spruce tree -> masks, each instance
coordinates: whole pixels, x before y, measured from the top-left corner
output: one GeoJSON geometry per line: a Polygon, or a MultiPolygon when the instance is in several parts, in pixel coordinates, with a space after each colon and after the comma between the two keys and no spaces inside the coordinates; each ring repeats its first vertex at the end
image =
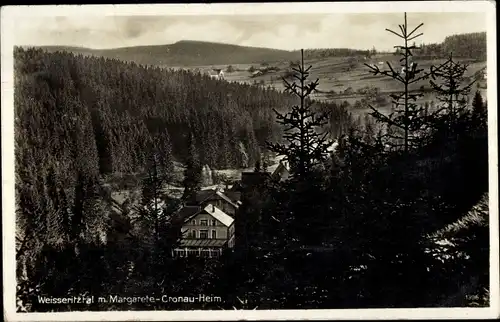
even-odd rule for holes
{"type": "Polygon", "coordinates": [[[400,56],[400,70],[393,66],[387,61],[388,70],[382,70],[377,66],[366,64],[372,74],[386,76],[400,83],[404,87],[402,92],[389,95],[392,98],[393,110],[388,116],[382,113],[370,104],[367,105],[374,111],[370,114],[379,122],[387,125],[387,132],[385,135],[390,145],[397,150],[401,149],[407,154],[411,149],[421,145],[421,137],[426,127],[427,121],[424,116],[424,108],[415,101],[424,94],[420,92],[410,92],[410,86],[424,79],[428,79],[432,74],[440,70],[442,66],[432,67],[430,72],[426,72],[422,69],[417,68],[418,64],[412,60],[414,50],[419,49],[414,43],[410,46],[411,41],[423,35],[423,33],[415,33],[423,26],[423,22],[410,31],[408,28],[407,14],[404,12],[404,24],[399,25],[400,33],[386,28],[386,30],[402,39],[403,44],[395,46],[396,50],[396,55],[400,56]]]}
{"type": "Polygon", "coordinates": [[[267,172],[270,160],[269,162],[269,155],[267,151],[262,154],[261,163],[261,168],[263,172],[267,172]]]}
{"type": "Polygon", "coordinates": [[[188,150],[185,167],[183,184],[184,188],[184,191],[182,199],[184,199],[192,197],[194,193],[200,189],[202,181],[202,167],[199,160],[199,155],[196,149],[194,136],[191,132],[188,142],[188,150]]]}
{"type": "Polygon", "coordinates": [[[436,111],[433,111],[436,116],[443,112],[446,119],[446,126],[452,128],[458,118],[465,110],[467,106],[467,97],[475,81],[465,84],[464,84],[464,75],[469,65],[459,63],[453,60],[452,53],[443,65],[441,65],[439,70],[434,71],[431,76],[430,84],[432,89],[437,93],[437,99],[441,104],[440,108],[436,111]]]}
{"type": "Polygon", "coordinates": [[[258,159],[255,163],[254,173],[255,172],[262,172],[261,161],[259,160],[258,159]]]}
{"type": "Polygon", "coordinates": [[[174,165],[173,164],[173,156],[172,145],[169,133],[166,127],[163,131],[158,134],[156,151],[158,164],[159,164],[161,173],[160,174],[162,180],[169,183],[173,178],[174,165]]]}
{"type": "Polygon", "coordinates": [[[481,127],[486,128],[487,126],[487,106],[482,97],[479,91],[476,91],[472,103],[472,119],[475,124],[476,127],[481,128],[481,127]]]}
{"type": "Polygon", "coordinates": [[[168,134],[164,133],[164,136],[151,138],[146,146],[146,156],[145,175],[142,181],[142,200],[138,210],[142,221],[143,221],[153,226],[154,236],[155,242],[158,243],[160,236],[160,229],[162,222],[166,220],[166,215],[162,203],[165,201],[162,189],[164,184],[168,182],[171,178],[172,164],[170,153],[170,144],[168,140],[168,134]]]}
{"type": "Polygon", "coordinates": [[[284,133],[283,137],[285,144],[267,142],[267,146],[269,150],[283,156],[289,162],[292,176],[303,178],[310,174],[314,167],[322,163],[328,156],[327,148],[331,146],[333,142],[328,139],[328,131],[321,132],[324,127],[328,124],[330,115],[326,112],[318,112],[313,109],[313,102],[309,97],[316,89],[319,83],[318,78],[315,82],[306,83],[309,77],[309,71],[313,66],[305,68],[304,63],[304,53],[301,49],[301,61],[298,65],[291,67],[294,72],[293,78],[299,81],[289,82],[286,78],[282,77],[285,87],[285,91],[294,95],[300,100],[300,105],[293,106],[290,112],[283,114],[274,109],[277,121],[283,128],[284,133]]]}

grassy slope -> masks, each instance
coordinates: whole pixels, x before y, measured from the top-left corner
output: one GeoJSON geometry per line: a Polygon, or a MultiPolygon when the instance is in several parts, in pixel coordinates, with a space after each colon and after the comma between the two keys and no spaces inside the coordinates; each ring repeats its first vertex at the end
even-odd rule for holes
{"type": "MultiPolygon", "coordinates": [[[[382,93],[388,94],[392,92],[401,91],[401,85],[395,81],[385,77],[378,76],[374,76],[368,72],[369,68],[364,65],[364,63],[376,63],[380,61],[389,61],[393,67],[398,64],[398,57],[390,55],[376,56],[370,60],[359,60],[354,68],[347,70],[349,57],[336,57],[317,60],[305,61],[306,65],[312,65],[310,73],[311,80],[319,78],[320,84],[318,88],[319,92],[314,95],[314,99],[327,100],[331,99],[326,93],[332,90],[336,92],[343,91],[350,86],[355,92],[358,89],[368,86],[378,87],[382,93]]],[[[242,64],[235,66],[239,70],[232,73],[225,73],[226,80],[232,81],[253,83],[255,81],[259,82],[263,81],[266,86],[270,85],[279,90],[283,89],[283,83],[280,77],[282,71],[288,68],[286,63],[272,65],[279,67],[281,71],[266,74],[261,76],[251,77],[251,73],[247,71],[251,64],[242,64]]],[[[486,67],[486,62],[473,62],[469,60],[458,60],[470,64],[466,76],[471,76],[478,71],[486,67]]],[[[348,96],[337,95],[333,100],[340,101],[347,101],[352,104],[357,100],[359,100],[363,97],[355,94],[348,96]]],[[[423,61],[418,61],[419,67],[429,71],[430,65],[437,65],[445,60],[425,60],[423,61]]],[[[429,84],[425,79],[412,87],[417,90],[422,85],[428,88],[429,84]]],[[[421,100],[427,100],[432,99],[431,95],[427,95],[421,100]]],[[[208,66],[197,67],[202,70],[211,68],[208,66]]],[[[254,65],[257,69],[260,66],[254,65]]]]}

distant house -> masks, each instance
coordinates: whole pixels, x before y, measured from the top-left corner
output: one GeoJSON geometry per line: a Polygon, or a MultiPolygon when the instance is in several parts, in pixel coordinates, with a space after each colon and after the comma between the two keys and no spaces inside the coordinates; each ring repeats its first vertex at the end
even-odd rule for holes
{"type": "Polygon", "coordinates": [[[209,76],[214,79],[223,80],[224,78],[224,73],[222,69],[212,69],[213,73],[210,73],[209,76]]]}
{"type": "Polygon", "coordinates": [[[257,71],[252,72],[252,75],[250,76],[255,77],[263,75],[263,72],[261,70],[257,70],[257,71]]]}
{"type": "MultiPolygon", "coordinates": [[[[401,69],[401,70],[400,74],[404,75],[406,72],[406,68],[403,66],[401,69]]],[[[414,65],[413,61],[409,66],[410,73],[412,72],[414,65]]]]}
{"type": "Polygon", "coordinates": [[[278,166],[272,174],[272,178],[276,180],[281,181],[287,180],[290,175],[290,170],[287,162],[281,161],[280,161],[278,166]]]}
{"type": "Polygon", "coordinates": [[[234,248],[235,242],[235,233],[234,218],[230,216],[214,205],[209,204],[204,207],[194,206],[187,206],[181,209],[177,215],[182,222],[181,232],[182,234],[178,247],[173,250],[172,257],[193,257],[215,258],[220,256],[225,249],[234,248]]]}

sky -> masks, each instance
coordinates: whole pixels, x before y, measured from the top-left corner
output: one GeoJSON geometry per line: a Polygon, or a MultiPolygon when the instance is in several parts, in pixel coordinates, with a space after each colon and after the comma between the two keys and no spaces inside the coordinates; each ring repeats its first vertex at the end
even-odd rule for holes
{"type": "MultiPolygon", "coordinates": [[[[403,22],[403,13],[348,13],[326,14],[301,14],[259,15],[215,15],[183,16],[177,15],[165,16],[98,16],[94,15],[68,16],[23,17],[16,21],[14,35],[15,45],[53,45],[76,46],[100,49],[146,45],[155,45],[170,44],[182,40],[195,40],[227,43],[246,46],[263,47],[291,50],[302,48],[342,48],[391,50],[398,41],[397,37],[384,29],[388,28],[399,32],[398,24],[403,22]]],[[[459,12],[433,12],[429,13],[408,13],[408,27],[415,27],[423,21],[424,25],[418,30],[425,34],[417,39],[417,44],[442,42],[446,36],[454,34],[487,31],[485,13],[459,12]]]]}

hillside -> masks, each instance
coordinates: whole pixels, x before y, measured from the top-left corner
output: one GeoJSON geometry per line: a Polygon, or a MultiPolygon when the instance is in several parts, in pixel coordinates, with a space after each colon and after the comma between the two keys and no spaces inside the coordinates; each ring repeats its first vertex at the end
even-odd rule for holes
{"type": "Polygon", "coordinates": [[[59,46],[44,46],[42,48],[50,52],[61,51],[66,51],[79,54],[99,56],[127,61],[133,61],[138,64],[165,66],[191,66],[211,64],[227,64],[250,63],[256,63],[268,61],[287,61],[295,57],[294,53],[289,51],[265,48],[249,47],[228,44],[197,41],[180,41],[173,44],[165,45],[127,47],[112,49],[96,49],[59,46]]]}
{"type": "MultiPolygon", "coordinates": [[[[164,139],[174,158],[181,161],[185,158],[190,134],[194,135],[194,145],[200,162],[213,168],[252,167],[260,149],[267,140],[275,140],[281,135],[274,118],[273,108],[283,110],[296,103],[291,96],[269,88],[214,80],[209,77],[180,70],[176,71],[159,68],[144,68],[136,64],[96,57],[84,57],[62,52],[50,53],[33,49],[27,50],[15,49],[15,70],[19,76],[16,86],[16,114],[19,120],[18,129],[25,129],[24,136],[40,142],[52,142],[50,149],[55,149],[53,153],[71,152],[75,131],[84,131],[88,136],[87,149],[96,149],[97,159],[88,160],[92,163],[98,162],[101,174],[128,171],[140,171],[145,161],[144,147],[156,138],[164,139]],[[81,121],[80,128],[75,128],[76,119],[81,121]]],[[[318,103],[318,107],[332,110],[331,126],[334,134],[349,120],[349,115],[344,109],[333,104],[318,103]]],[[[31,153],[31,145],[17,151],[31,153]]],[[[41,148],[37,156],[52,152],[41,148]]],[[[87,153],[83,153],[86,158],[91,156],[87,153]]]]}
{"type": "MultiPolygon", "coordinates": [[[[367,108],[359,108],[359,102],[366,97],[364,90],[370,88],[378,90],[380,99],[377,103],[377,107],[388,110],[390,106],[390,94],[401,91],[400,83],[369,73],[369,68],[363,64],[375,64],[388,61],[393,66],[399,65],[398,56],[390,54],[377,54],[368,59],[345,57],[334,57],[306,60],[306,65],[311,65],[310,74],[312,79],[319,78],[319,85],[316,92],[312,94],[315,100],[340,103],[345,101],[353,107],[350,112],[354,114],[361,114],[367,111],[367,108]]],[[[267,68],[256,64],[244,64],[232,65],[234,71],[230,72],[226,71],[227,66],[217,65],[198,66],[195,70],[207,71],[213,68],[221,68],[226,70],[224,77],[227,81],[251,84],[258,84],[263,87],[271,86],[277,90],[284,90],[282,76],[290,69],[288,63],[277,63],[269,65],[276,69],[255,76],[248,70],[253,68],[257,70],[267,68]]],[[[477,80],[473,90],[480,90],[484,96],[486,90],[482,72],[486,67],[486,62],[469,59],[457,58],[456,61],[469,66],[465,75],[467,81],[477,80]]],[[[418,66],[428,71],[432,65],[436,66],[442,63],[445,59],[429,59],[425,57],[421,58],[417,57],[418,66]]],[[[412,89],[418,90],[422,85],[425,91],[430,88],[428,80],[422,80],[412,85],[412,89]]],[[[434,100],[434,93],[427,91],[420,101],[422,102],[434,100]]]]}
{"type": "MultiPolygon", "coordinates": [[[[40,46],[48,52],[65,51],[77,54],[100,56],[107,58],[134,62],[138,64],[168,67],[175,67],[241,64],[274,63],[286,63],[297,60],[300,55],[298,51],[291,51],[266,48],[241,46],[237,45],[201,41],[183,40],[172,44],[160,45],[126,47],[110,49],[95,49],[79,47],[61,46],[40,46]]],[[[420,52],[415,54],[421,56],[427,56],[431,59],[446,58],[452,51],[456,57],[467,58],[482,61],[486,60],[486,33],[455,34],[448,36],[441,44],[425,44],[420,52]]],[[[305,50],[306,60],[325,59],[343,57],[372,57],[371,51],[342,48],[332,48],[320,49],[314,48],[305,50]]]]}

